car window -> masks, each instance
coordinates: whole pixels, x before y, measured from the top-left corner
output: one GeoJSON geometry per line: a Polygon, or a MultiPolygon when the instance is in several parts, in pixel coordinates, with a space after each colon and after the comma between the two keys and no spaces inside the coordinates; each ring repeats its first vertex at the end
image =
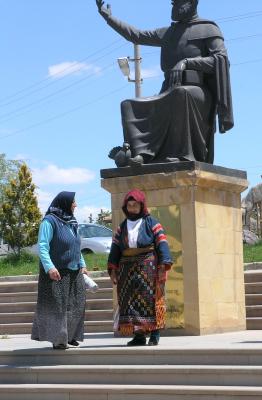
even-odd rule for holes
{"type": "Polygon", "coordinates": [[[109,229],[103,227],[95,226],[83,226],[79,228],[79,232],[80,236],[84,238],[101,237],[112,237],[112,231],[109,229]]]}
{"type": "Polygon", "coordinates": [[[6,239],[3,239],[0,235],[0,245],[4,245],[8,243],[4,240],[6,239]]]}
{"type": "Polygon", "coordinates": [[[79,229],[79,233],[81,237],[85,238],[89,238],[92,237],[91,232],[90,232],[88,227],[80,227],[79,229]]]}

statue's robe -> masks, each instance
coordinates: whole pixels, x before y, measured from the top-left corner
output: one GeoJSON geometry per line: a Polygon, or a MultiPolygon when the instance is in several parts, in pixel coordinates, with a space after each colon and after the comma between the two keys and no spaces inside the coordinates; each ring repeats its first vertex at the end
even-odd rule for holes
{"type": "Polygon", "coordinates": [[[161,65],[165,78],[159,95],[145,98],[126,100],[122,102],[121,107],[124,140],[130,144],[133,158],[141,153],[147,163],[164,161],[168,157],[174,157],[184,160],[194,160],[212,163],[214,156],[214,134],[216,130],[216,115],[218,115],[219,130],[222,134],[233,127],[233,118],[228,59],[223,36],[219,28],[214,22],[196,18],[192,21],[172,23],[170,27],[162,28],[151,31],[141,31],[111,16],[106,20],[112,28],[128,40],[135,44],[161,47],[161,65]],[[170,70],[182,59],[187,59],[187,67],[183,74],[183,81],[182,86],[170,87],[170,70]]]}

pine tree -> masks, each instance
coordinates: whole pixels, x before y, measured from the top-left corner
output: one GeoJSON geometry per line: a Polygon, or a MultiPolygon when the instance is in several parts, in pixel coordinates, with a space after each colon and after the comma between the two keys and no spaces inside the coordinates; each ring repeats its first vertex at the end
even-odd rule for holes
{"type": "Polygon", "coordinates": [[[20,257],[22,248],[36,244],[39,226],[42,217],[39,209],[35,192],[36,187],[32,182],[32,175],[26,164],[22,164],[18,172],[17,178],[11,179],[5,188],[5,199],[0,208],[0,228],[3,236],[16,255],[20,257]]]}
{"type": "Polygon", "coordinates": [[[3,153],[1,154],[0,155],[0,202],[2,202],[4,198],[4,190],[10,179],[12,179],[16,177],[18,173],[18,171],[21,165],[21,161],[16,160],[12,160],[6,159],[6,155],[3,153]]]}

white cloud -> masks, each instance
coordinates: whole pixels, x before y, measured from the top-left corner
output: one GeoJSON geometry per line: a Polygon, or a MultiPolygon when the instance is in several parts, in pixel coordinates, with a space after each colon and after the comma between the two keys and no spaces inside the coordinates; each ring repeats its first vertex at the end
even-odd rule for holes
{"type": "Polygon", "coordinates": [[[33,180],[37,186],[49,184],[81,184],[86,183],[92,181],[95,177],[95,172],[82,168],[68,168],[66,169],[57,167],[57,166],[52,164],[42,169],[38,169],[36,168],[32,170],[33,180]]]}
{"type": "Polygon", "coordinates": [[[80,223],[86,221],[84,222],[89,222],[89,217],[91,213],[92,215],[92,217],[94,221],[95,221],[98,215],[101,211],[101,209],[104,211],[108,211],[108,209],[107,208],[103,206],[99,207],[86,205],[86,206],[76,208],[74,214],[78,222],[80,223]]]}
{"type": "Polygon", "coordinates": [[[43,191],[40,189],[36,189],[36,193],[39,207],[43,215],[45,215],[44,214],[48,208],[51,202],[55,196],[51,193],[43,191]]]}
{"type": "Polygon", "coordinates": [[[146,69],[142,69],[141,73],[143,78],[143,79],[152,78],[160,76],[162,76],[163,72],[161,70],[159,66],[157,66],[150,68],[146,69]]]}
{"type": "Polygon", "coordinates": [[[20,153],[22,154],[18,154],[13,158],[16,160],[21,161],[28,162],[29,158],[29,156],[25,154],[24,154],[20,153]]]}
{"type": "MultiPolygon", "coordinates": [[[[89,217],[91,213],[94,221],[96,221],[98,215],[101,211],[101,209],[104,211],[108,211],[107,207],[103,206],[97,207],[98,206],[89,205],[85,205],[87,206],[79,207],[77,206],[74,213],[76,218],[79,223],[88,222],[89,222],[89,217]]],[[[37,188],[36,193],[38,200],[38,204],[43,216],[47,210],[52,201],[57,194],[58,193],[52,193],[38,189],[37,188]]]]}
{"type": "Polygon", "coordinates": [[[72,62],[68,61],[59,64],[53,65],[48,68],[48,76],[54,78],[61,78],[68,75],[78,75],[84,72],[88,72],[92,73],[96,75],[99,75],[101,71],[101,68],[94,65],[81,62],[74,61],[72,62]]]}
{"type": "MultiPolygon", "coordinates": [[[[150,68],[142,68],[141,71],[141,75],[143,79],[146,79],[158,77],[163,75],[163,73],[158,65],[154,67],[150,68]]],[[[131,75],[131,79],[134,79],[134,72],[132,72],[131,75]]]]}

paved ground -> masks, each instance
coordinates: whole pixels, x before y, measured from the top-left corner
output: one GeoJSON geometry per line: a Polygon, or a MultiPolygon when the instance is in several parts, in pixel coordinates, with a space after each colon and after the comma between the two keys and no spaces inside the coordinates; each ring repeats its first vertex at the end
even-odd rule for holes
{"type": "MultiPolygon", "coordinates": [[[[161,338],[158,348],[162,348],[209,349],[254,349],[262,349],[262,331],[257,330],[255,331],[247,331],[221,334],[209,335],[198,337],[199,336],[163,337],[161,338]]],[[[50,348],[51,344],[47,342],[40,342],[32,341],[29,335],[5,335],[0,337],[0,351],[8,350],[34,349],[39,348],[50,348]]],[[[80,348],[99,348],[126,347],[126,342],[130,339],[126,338],[114,337],[112,333],[106,333],[102,334],[86,334],[84,342],[80,344],[80,348]]]]}

